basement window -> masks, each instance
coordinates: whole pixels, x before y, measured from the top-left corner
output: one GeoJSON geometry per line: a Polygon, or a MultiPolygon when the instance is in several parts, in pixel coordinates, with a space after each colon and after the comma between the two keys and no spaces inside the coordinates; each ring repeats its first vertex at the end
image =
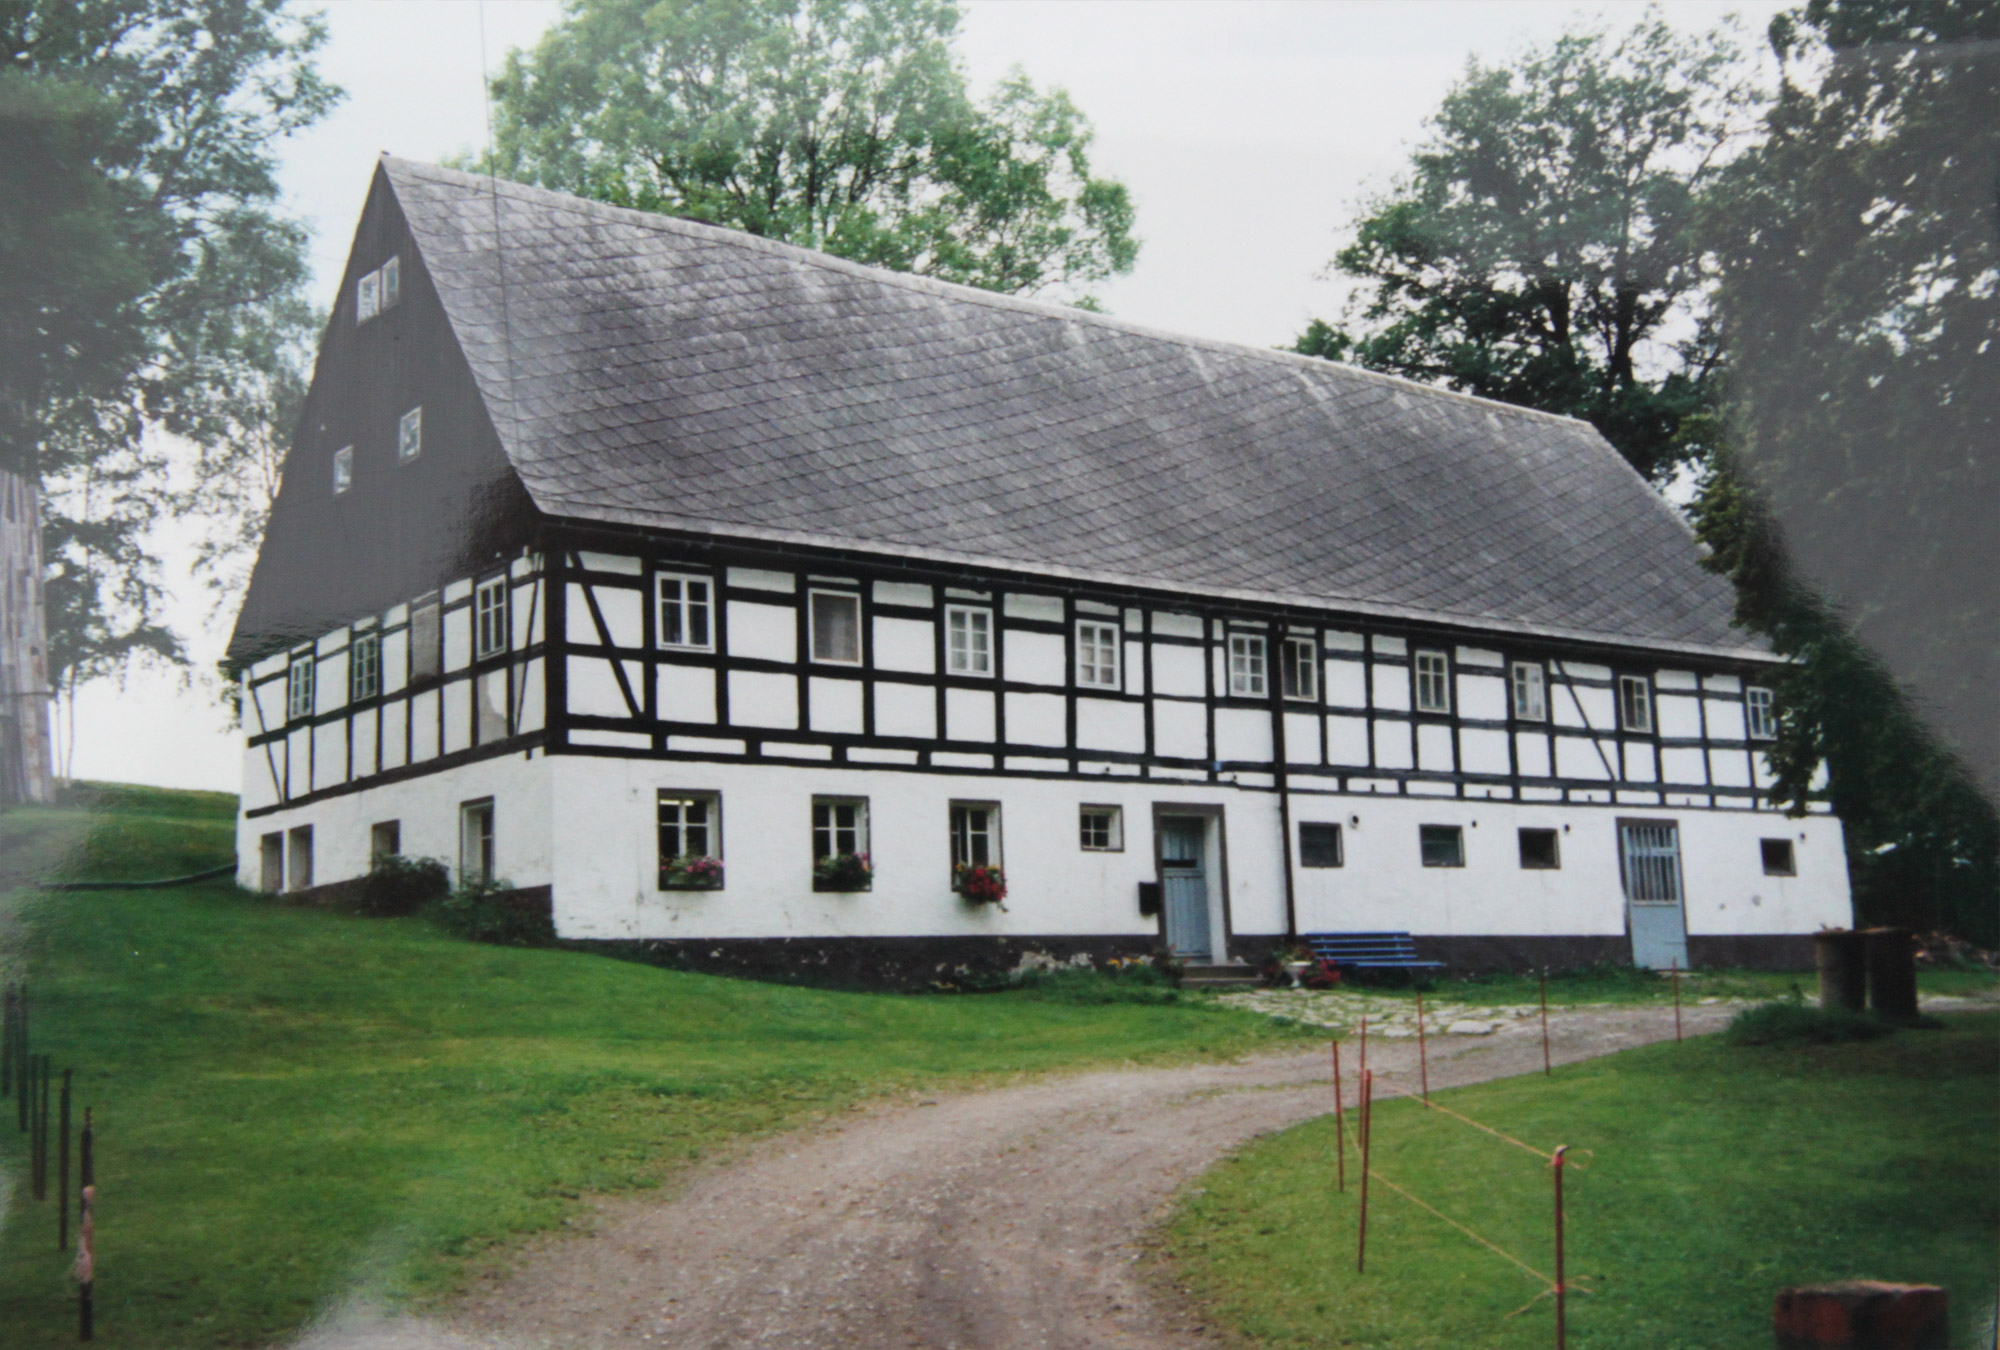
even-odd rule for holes
{"type": "Polygon", "coordinates": [[[1652,728],[1650,685],[1644,676],[1621,676],[1618,681],[1620,722],[1622,729],[1629,732],[1650,733],[1652,728]]]}
{"type": "Polygon", "coordinates": [[[1763,870],[1766,875],[1785,876],[1796,876],[1796,867],[1794,847],[1792,840],[1779,838],[1767,838],[1760,841],[1763,870]]]}
{"type": "Polygon", "coordinates": [[[1449,685],[1449,664],[1447,656],[1442,651],[1418,651],[1414,658],[1414,668],[1416,707],[1419,712],[1446,714],[1451,712],[1451,701],[1449,685]]]}
{"type": "Polygon", "coordinates": [[[1519,832],[1519,850],[1520,866],[1525,869],[1556,869],[1560,867],[1559,854],[1558,831],[1550,828],[1521,828],[1519,832]]]}
{"type": "Polygon", "coordinates": [[[853,665],[860,664],[859,597],[855,594],[814,590],[809,594],[812,659],[816,662],[853,665]]]}
{"type": "Polygon", "coordinates": [[[1302,868],[1336,868],[1344,865],[1342,834],[1341,826],[1336,823],[1318,823],[1302,822],[1299,826],[1299,863],[1302,868]]]}
{"type": "Polygon", "coordinates": [[[1122,812],[1118,806],[1098,806],[1086,805],[1080,808],[1079,827],[1079,846],[1086,851],[1123,851],[1122,812]]]}
{"type": "Polygon", "coordinates": [[[418,457],[422,449],[422,407],[418,406],[406,412],[399,420],[397,443],[397,455],[399,463],[407,463],[418,457]]]}
{"type": "Polygon", "coordinates": [[[344,494],[353,484],[353,448],[350,444],[337,450],[332,459],[332,490],[335,495],[344,494]]]}
{"type": "Polygon", "coordinates": [[[1427,825],[1420,825],[1420,847],[1422,866],[1429,868],[1458,868],[1465,866],[1462,827],[1451,825],[1427,825]]]}
{"type": "Polygon", "coordinates": [[[1512,710],[1515,720],[1541,722],[1547,720],[1547,715],[1544,668],[1540,663],[1516,662],[1511,667],[1512,710]]]}

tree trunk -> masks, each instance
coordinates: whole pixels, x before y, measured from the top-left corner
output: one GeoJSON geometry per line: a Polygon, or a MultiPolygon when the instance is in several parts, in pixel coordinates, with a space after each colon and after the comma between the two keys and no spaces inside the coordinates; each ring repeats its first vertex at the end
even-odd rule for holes
{"type": "Polygon", "coordinates": [[[52,696],[47,675],[47,646],[38,491],[29,480],[0,469],[0,803],[49,802],[55,795],[48,714],[52,696]]]}

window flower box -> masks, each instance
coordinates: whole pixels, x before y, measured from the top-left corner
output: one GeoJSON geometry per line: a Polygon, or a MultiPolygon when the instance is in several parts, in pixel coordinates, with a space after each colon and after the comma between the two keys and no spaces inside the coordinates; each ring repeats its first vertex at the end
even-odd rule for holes
{"type": "Polygon", "coordinates": [[[665,861],[660,868],[659,885],[661,890],[720,890],[724,881],[724,869],[721,859],[703,855],[680,855],[665,861]]]}
{"type": "Polygon", "coordinates": [[[1002,870],[996,866],[955,864],[952,875],[952,888],[967,901],[976,904],[992,904],[1004,910],[1004,902],[1007,892],[1007,885],[1002,870]]]}
{"type": "Polygon", "coordinates": [[[870,891],[872,883],[872,864],[868,854],[862,853],[841,853],[820,858],[815,863],[813,873],[813,889],[818,892],[852,893],[870,891]]]}

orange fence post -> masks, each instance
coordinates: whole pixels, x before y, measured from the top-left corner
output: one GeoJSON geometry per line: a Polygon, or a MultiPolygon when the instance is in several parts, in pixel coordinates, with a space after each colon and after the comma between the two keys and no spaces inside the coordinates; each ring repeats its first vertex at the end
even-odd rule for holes
{"type": "Polygon", "coordinates": [[[1360,1088],[1360,1116],[1361,1185],[1358,1230],[1357,1273],[1365,1273],[1366,1230],[1369,1186],[1372,1104],[1372,1076],[1363,1071],[1360,1088]]]}
{"type": "Polygon", "coordinates": [[[1676,957],[1671,963],[1671,977],[1673,988],[1675,1022],[1677,1043],[1682,1040],[1682,1019],[1678,962],[1676,957]]]}
{"type": "Polygon", "coordinates": [[[1545,1066],[1545,1076],[1551,1076],[1552,1072],[1548,1026],[1546,987],[1546,968],[1544,967],[1539,973],[1541,1027],[1545,1066]]]}
{"type": "Polygon", "coordinates": [[[1422,993],[1419,989],[1417,993],[1417,1016],[1420,1056],[1420,1080],[1422,1097],[1428,1103],[1427,1051],[1425,1023],[1422,993]]]}
{"type": "Polygon", "coordinates": [[[1344,1113],[1338,1039],[1332,1042],[1333,1083],[1336,1100],[1336,1126],[1338,1189],[1344,1193],[1345,1180],[1344,1173],[1344,1113]]]}
{"type": "Polygon", "coordinates": [[[1556,1350],[1566,1350],[1566,1305],[1563,1187],[1564,1159],[1568,1145],[1560,1145],[1554,1151],[1552,1167],[1554,1182],[1555,1287],[1556,1350]]]}

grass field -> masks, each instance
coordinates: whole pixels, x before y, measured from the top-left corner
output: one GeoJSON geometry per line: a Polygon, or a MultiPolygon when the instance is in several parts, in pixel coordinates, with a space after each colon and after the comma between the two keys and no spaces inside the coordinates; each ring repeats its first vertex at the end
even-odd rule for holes
{"type": "MultiPolygon", "coordinates": [[[[1543,1149],[1570,1143],[1587,1167],[1568,1174],[1569,1272],[1591,1291],[1570,1298],[1570,1345],[1581,1350],[1724,1350],[1771,1345],[1771,1299],[1782,1285],[1855,1277],[1944,1284],[1953,1303],[1954,1346],[1991,1345],[2000,1210],[2000,1017],[1954,1016],[1944,1031],[1902,1031],[1878,1042],[1797,1048],[1734,1048],[1715,1037],[1649,1047],[1534,1076],[1436,1094],[1439,1102],[1543,1149]]],[[[1551,1346],[1554,1310],[1535,1278],[1382,1186],[1372,1188],[1367,1274],[1355,1273],[1356,1162],[1350,1153],[1348,1193],[1336,1193],[1333,1122],[1324,1118],[1254,1143],[1186,1193],[1162,1240],[1174,1277],[1250,1343],[1270,1347],[1393,1346],[1399,1349],[1551,1346]]],[[[1550,1169],[1542,1160],[1408,1100],[1377,1104],[1374,1170],[1548,1275],[1553,1270],[1550,1169]]]]}
{"type": "MultiPolygon", "coordinates": [[[[35,1047],[78,1069],[77,1101],[96,1107],[100,1134],[99,1341],[117,1347],[259,1346],[281,1337],[343,1292],[420,1297],[446,1289],[499,1244],[577,1217],[579,1196],[658,1184],[700,1155],[888,1093],[1094,1063],[1221,1056],[1293,1043],[1297,1032],[1200,1002],[1153,1005],[1064,1001],[1062,989],[973,996],[871,996],[787,988],[670,972],[569,952],[481,947],[448,938],[421,920],[368,920],[281,907],[220,884],[171,890],[0,897],[10,971],[25,969],[36,998],[35,1047]]],[[[94,810],[23,811],[0,816],[0,840],[10,860],[67,858],[71,875],[175,876],[228,858],[233,804],[227,797],[103,790],[94,810]]],[[[0,1324],[8,1350],[74,1342],[66,1259],[55,1255],[52,1205],[28,1202],[21,1186],[24,1138],[0,1115],[0,1170],[16,1182],[0,1235],[0,1324]]]]}

